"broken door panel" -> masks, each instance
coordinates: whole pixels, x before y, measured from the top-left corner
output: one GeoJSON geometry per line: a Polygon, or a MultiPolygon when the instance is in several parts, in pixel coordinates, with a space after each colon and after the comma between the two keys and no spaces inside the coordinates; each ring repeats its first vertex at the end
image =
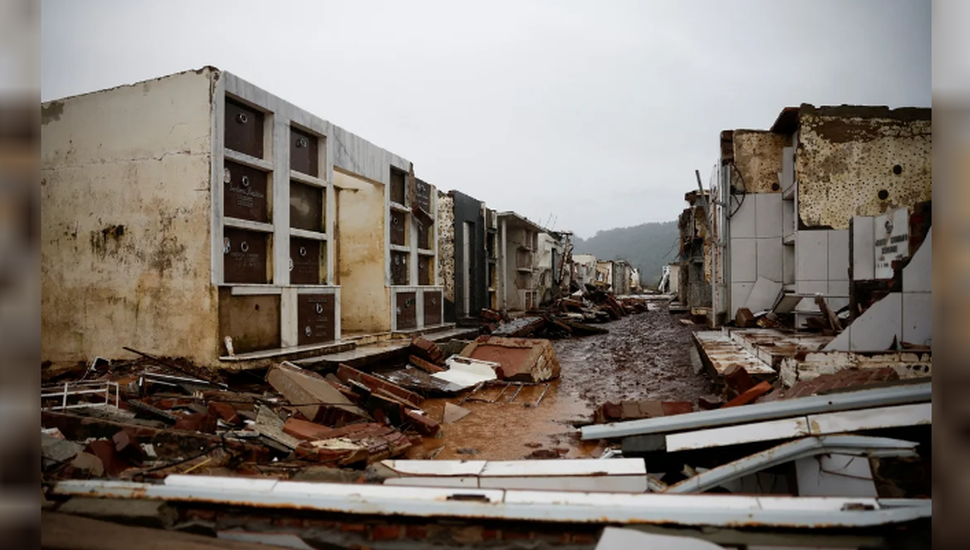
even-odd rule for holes
{"type": "Polygon", "coordinates": [[[291,263],[290,284],[321,285],[321,242],[314,239],[290,238],[290,259],[291,263]]]}
{"type": "Polygon", "coordinates": [[[424,323],[425,327],[437,325],[441,324],[442,310],[442,291],[424,291],[424,323]]]}
{"type": "Polygon", "coordinates": [[[234,100],[226,98],[225,103],[225,147],[257,158],[263,158],[263,140],[264,114],[259,111],[234,100]]]}
{"type": "Polygon", "coordinates": [[[319,172],[318,165],[318,137],[309,133],[294,128],[290,128],[290,168],[295,171],[317,177],[319,172]]]}
{"type": "Polygon", "coordinates": [[[291,181],[290,186],[290,227],[318,232],[324,232],[324,189],[291,181]]]}
{"type": "Polygon", "coordinates": [[[280,295],[256,295],[232,296],[230,288],[222,288],[219,292],[219,316],[220,344],[227,336],[232,338],[234,353],[242,353],[279,348],[281,344],[280,331],[280,295]]]}
{"type": "Polygon", "coordinates": [[[226,160],[224,164],[223,178],[224,182],[224,214],[228,217],[264,222],[269,222],[269,216],[267,194],[267,174],[262,171],[226,160]]]}
{"type": "Polygon", "coordinates": [[[223,249],[224,271],[224,282],[229,283],[264,284],[270,283],[268,260],[268,235],[264,233],[228,227],[224,229],[223,249]]]}
{"type": "Polygon", "coordinates": [[[408,285],[410,280],[409,256],[407,253],[399,252],[391,252],[391,285],[408,285]]]}
{"type": "Polygon", "coordinates": [[[396,326],[397,330],[404,330],[417,328],[417,313],[416,298],[417,294],[413,292],[396,293],[396,302],[395,306],[396,320],[396,326]]]}
{"type": "Polygon", "coordinates": [[[330,342],[335,340],[335,298],[333,294],[299,294],[298,299],[298,322],[299,330],[298,341],[299,345],[330,342]]]}

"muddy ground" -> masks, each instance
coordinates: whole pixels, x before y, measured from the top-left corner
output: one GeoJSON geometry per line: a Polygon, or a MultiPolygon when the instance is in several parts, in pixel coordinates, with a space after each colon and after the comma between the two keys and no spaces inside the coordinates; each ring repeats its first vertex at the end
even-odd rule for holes
{"type": "MultiPolygon", "coordinates": [[[[655,400],[696,402],[696,398],[710,391],[710,381],[702,374],[695,374],[690,359],[690,329],[668,313],[665,302],[652,304],[651,311],[628,316],[604,326],[610,330],[609,334],[555,341],[554,345],[561,367],[561,378],[553,383],[537,407],[533,406],[546,385],[525,386],[516,394],[516,388],[499,385],[482,389],[462,404],[471,414],[453,424],[443,424],[441,436],[427,439],[409,453],[409,458],[509,460],[558,456],[568,458],[596,457],[602,449],[596,442],[584,443],[579,441],[575,424],[589,420],[596,406],[607,401],[650,399],[655,400]]],[[[441,420],[446,401],[457,405],[461,397],[429,399],[422,405],[434,419],[441,420]]]]}

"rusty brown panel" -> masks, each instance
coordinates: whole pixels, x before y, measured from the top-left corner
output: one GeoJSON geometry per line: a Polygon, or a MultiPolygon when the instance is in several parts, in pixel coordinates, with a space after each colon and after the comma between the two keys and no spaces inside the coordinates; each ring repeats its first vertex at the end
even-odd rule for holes
{"type": "Polygon", "coordinates": [[[391,252],[391,285],[409,285],[410,281],[409,254],[402,252],[391,252]]]}
{"type": "Polygon", "coordinates": [[[226,160],[224,164],[224,216],[263,222],[269,222],[269,213],[267,195],[267,174],[262,171],[226,160]]]}
{"type": "Polygon", "coordinates": [[[426,327],[441,324],[442,314],[442,291],[424,291],[424,323],[426,327]]]}
{"type": "Polygon", "coordinates": [[[290,284],[317,285],[321,284],[321,242],[315,239],[290,238],[290,259],[292,263],[292,268],[290,272],[290,284]]]}
{"type": "Polygon", "coordinates": [[[226,336],[232,337],[234,352],[241,353],[277,348],[281,347],[280,320],[280,295],[258,295],[232,296],[229,288],[221,288],[219,294],[220,346],[226,336]]]}
{"type": "Polygon", "coordinates": [[[397,330],[404,330],[416,328],[417,313],[416,300],[416,292],[405,292],[396,294],[396,306],[397,330]]]}
{"type": "Polygon", "coordinates": [[[335,300],[333,294],[299,294],[298,299],[298,324],[299,330],[298,341],[299,345],[330,342],[335,340],[335,300]]]}
{"type": "Polygon", "coordinates": [[[264,113],[244,105],[236,101],[226,98],[225,105],[225,147],[232,150],[250,155],[257,158],[263,158],[263,141],[264,113]]]}
{"type": "Polygon", "coordinates": [[[391,201],[404,205],[406,204],[406,173],[391,166],[390,171],[390,187],[389,192],[391,201]]]}
{"type": "Polygon", "coordinates": [[[431,238],[433,234],[431,223],[419,216],[413,216],[413,220],[417,227],[418,237],[417,236],[418,244],[418,248],[426,250],[431,250],[431,238]]]}
{"type": "Polygon", "coordinates": [[[290,169],[316,177],[319,175],[318,163],[319,150],[317,136],[299,130],[291,127],[290,134],[290,169]]]}
{"type": "Polygon", "coordinates": [[[267,262],[268,235],[264,233],[226,227],[224,231],[224,279],[226,283],[264,284],[269,282],[267,262]]]}
{"type": "Polygon", "coordinates": [[[419,256],[418,263],[418,285],[427,286],[432,285],[434,281],[432,281],[434,273],[432,267],[433,257],[429,256],[419,256]]]}
{"type": "Polygon", "coordinates": [[[430,195],[432,186],[419,179],[416,179],[415,190],[415,204],[427,212],[431,213],[431,200],[430,195]]]}
{"type": "Polygon", "coordinates": [[[323,233],[324,221],[324,189],[291,181],[290,186],[290,227],[323,233]]]}
{"type": "Polygon", "coordinates": [[[395,245],[406,246],[406,214],[401,212],[392,210],[390,213],[390,236],[391,244],[395,245]]]}

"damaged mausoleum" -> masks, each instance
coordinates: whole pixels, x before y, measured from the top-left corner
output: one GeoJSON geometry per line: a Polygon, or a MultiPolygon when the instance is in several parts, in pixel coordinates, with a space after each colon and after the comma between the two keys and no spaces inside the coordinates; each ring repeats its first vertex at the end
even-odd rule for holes
{"type": "Polygon", "coordinates": [[[424,177],[418,164],[221,69],[206,68],[42,103],[42,538],[45,546],[71,548],[134,537],[179,547],[416,549],[429,547],[601,549],[685,544],[716,548],[870,548],[928,541],[930,520],[931,231],[930,110],[846,106],[785,108],[770,129],[722,131],[718,164],[709,182],[687,192],[676,261],[664,268],[659,288],[646,288],[640,264],[581,253],[579,239],[424,177]]]}

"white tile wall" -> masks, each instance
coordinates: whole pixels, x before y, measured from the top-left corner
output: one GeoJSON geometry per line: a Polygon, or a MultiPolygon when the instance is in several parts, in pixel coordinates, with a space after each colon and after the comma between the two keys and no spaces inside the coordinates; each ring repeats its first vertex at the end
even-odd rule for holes
{"type": "Polygon", "coordinates": [[[749,282],[753,283],[757,277],[757,244],[756,239],[750,238],[731,238],[731,282],[749,282]]]}
{"type": "Polygon", "coordinates": [[[849,298],[846,298],[849,294],[849,281],[834,281],[830,280],[828,283],[828,295],[833,296],[847,296],[844,298],[827,298],[827,302],[829,306],[835,312],[849,304],[849,298]]]}
{"type": "Polygon", "coordinates": [[[756,194],[747,194],[739,207],[732,204],[732,208],[738,208],[734,215],[731,219],[730,234],[732,238],[752,238],[756,236],[755,231],[755,198],[756,194]]]}
{"type": "MultiPolygon", "coordinates": [[[[796,281],[796,293],[801,294],[808,294],[813,295],[817,293],[828,294],[828,282],[823,280],[821,281],[796,281]]],[[[803,298],[796,307],[796,311],[802,311],[815,312],[819,311],[817,306],[812,298],[803,298]]]]}
{"type": "Polygon", "coordinates": [[[744,306],[751,292],[754,282],[747,282],[743,283],[733,282],[731,286],[731,320],[735,317],[738,309],[744,306]]]}
{"type": "Polygon", "coordinates": [[[832,230],[826,232],[828,236],[828,259],[827,263],[828,271],[828,279],[831,281],[848,281],[849,255],[849,236],[847,230],[832,230]]]}
{"type": "Polygon", "coordinates": [[[902,297],[902,341],[918,345],[930,345],[932,337],[932,296],[929,292],[911,293],[903,292],[902,297]]]}
{"type": "Polygon", "coordinates": [[[761,238],[757,239],[757,276],[772,280],[773,281],[781,282],[783,277],[783,247],[781,239],[777,238],[761,238]]]}
{"type": "Polygon", "coordinates": [[[794,200],[788,200],[788,201],[782,200],[782,216],[783,236],[786,235],[794,234],[795,230],[794,217],[794,200]]]}
{"type": "Polygon", "coordinates": [[[903,292],[930,292],[932,288],[932,231],[930,230],[923,243],[903,270],[903,292]]]}
{"type": "Polygon", "coordinates": [[[795,282],[795,246],[783,246],[783,284],[791,284],[795,282]]]}
{"type": "Polygon", "coordinates": [[[760,193],[754,194],[755,202],[755,236],[760,238],[771,237],[781,237],[783,232],[782,193],[760,193]]]}
{"type": "Polygon", "coordinates": [[[826,281],[828,277],[828,240],[826,231],[797,231],[796,236],[796,254],[795,277],[796,281],[826,281]]]}

